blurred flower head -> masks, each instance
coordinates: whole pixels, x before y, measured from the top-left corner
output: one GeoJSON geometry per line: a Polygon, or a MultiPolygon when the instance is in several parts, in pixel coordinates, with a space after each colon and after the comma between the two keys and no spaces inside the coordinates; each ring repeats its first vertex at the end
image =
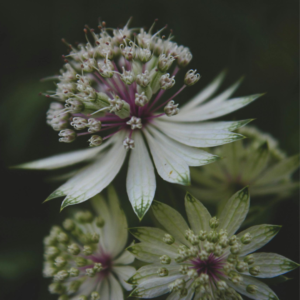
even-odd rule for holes
{"type": "Polygon", "coordinates": [[[134,262],[134,256],[124,249],[127,242],[127,223],[125,215],[121,209],[119,203],[117,196],[112,187],[108,188],[109,197],[107,202],[99,195],[95,196],[91,201],[94,207],[95,214],[89,211],[81,211],[76,213],[74,219],[66,219],[63,223],[63,227],[54,226],[51,230],[49,235],[44,239],[45,249],[44,276],[53,278],[53,282],[48,286],[51,293],[61,295],[59,299],[93,300],[104,299],[112,300],[119,299],[124,299],[121,285],[127,290],[131,290],[131,285],[125,281],[134,274],[135,269],[127,264],[134,262]]]}
{"type": "Polygon", "coordinates": [[[124,28],[111,30],[103,22],[99,27],[99,33],[88,27],[84,29],[88,42],[75,47],[67,43],[70,53],[64,57],[66,63],[57,79],[56,90],[46,96],[56,101],[51,104],[47,116],[47,122],[54,130],[59,131],[59,142],[70,143],[81,137],[86,138],[93,149],[81,150],[22,165],[21,168],[44,169],[54,169],[93,159],[92,164],[80,172],[48,197],[48,200],[62,196],[66,196],[61,208],[85,201],[98,193],[112,181],[119,171],[125,160],[128,149],[130,154],[127,178],[127,192],[135,213],[142,218],[150,206],[155,194],[156,184],[154,169],[148,150],[149,149],[158,173],[166,181],[187,186],[190,182],[189,166],[200,166],[214,162],[218,158],[198,148],[205,147],[212,147],[229,143],[243,138],[241,134],[230,132],[244,125],[251,120],[228,122],[201,122],[219,117],[234,111],[248,104],[260,96],[259,94],[228,100],[240,84],[240,80],[217,96],[212,97],[223,81],[224,71],[211,84],[180,109],[174,99],[187,87],[195,84],[201,76],[194,70],[187,71],[181,87],[173,93],[168,92],[174,88],[176,75],[191,62],[192,54],[188,48],[174,43],[172,33],[167,37],[163,35],[166,27],[154,33],[154,24],[147,32],[143,29],[130,29],[127,24],[124,28]]]}
{"type": "Polygon", "coordinates": [[[284,154],[278,146],[278,141],[274,139],[271,135],[264,133],[251,126],[247,126],[237,130],[242,134],[246,135],[247,139],[213,149],[212,153],[223,158],[209,168],[205,167],[192,170],[192,181],[196,182],[198,187],[191,187],[191,192],[200,198],[211,203],[215,203],[221,200],[225,200],[233,193],[245,186],[249,186],[252,198],[271,196],[281,199],[289,196],[295,189],[299,188],[299,183],[293,180],[292,176],[299,166],[299,154],[289,157],[284,154]]]}
{"type": "Polygon", "coordinates": [[[172,293],[165,299],[207,299],[211,300],[242,299],[239,293],[253,299],[278,299],[274,292],[264,283],[256,278],[271,278],[287,272],[297,268],[298,264],[280,255],[273,253],[252,253],[267,243],[278,233],[280,226],[272,225],[260,225],[251,227],[239,233],[235,234],[243,222],[248,212],[250,200],[248,188],[244,188],[230,198],[221,213],[219,218],[212,217],[202,203],[188,193],[185,198],[185,207],[190,227],[182,216],[175,210],[167,205],[159,202],[153,202],[152,211],[159,224],[163,229],[144,227],[130,229],[131,233],[142,242],[130,246],[128,250],[140,260],[149,263],[141,268],[127,281],[137,287],[132,291],[131,296],[143,298],[153,298],[168,293],[172,293]]]}

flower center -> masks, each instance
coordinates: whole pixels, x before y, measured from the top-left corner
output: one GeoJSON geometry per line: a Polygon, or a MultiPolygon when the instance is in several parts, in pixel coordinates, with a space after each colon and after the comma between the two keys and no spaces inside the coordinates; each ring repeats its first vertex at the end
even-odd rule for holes
{"type": "Polygon", "coordinates": [[[193,267],[191,267],[191,269],[195,269],[199,275],[203,274],[207,274],[209,277],[215,279],[213,280],[218,280],[218,276],[222,276],[225,275],[221,271],[224,265],[223,258],[221,257],[216,257],[212,252],[207,259],[203,260],[202,260],[198,257],[195,259],[191,260],[192,265],[193,263],[193,267]]]}

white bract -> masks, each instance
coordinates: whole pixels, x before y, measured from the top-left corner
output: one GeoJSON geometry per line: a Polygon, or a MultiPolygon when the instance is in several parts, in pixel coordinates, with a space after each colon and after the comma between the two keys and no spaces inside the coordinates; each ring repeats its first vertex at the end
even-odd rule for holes
{"type": "Polygon", "coordinates": [[[220,117],[245,106],[261,96],[260,94],[229,99],[239,86],[239,81],[218,95],[214,96],[225,76],[224,72],[188,103],[180,106],[174,100],[186,87],[194,85],[201,76],[194,70],[188,70],[182,86],[173,94],[168,91],[174,87],[176,74],[191,61],[192,57],[190,50],[171,41],[171,35],[166,39],[161,34],[162,30],[152,34],[153,26],[147,33],[141,28],[133,38],[133,32],[138,29],[129,29],[127,24],[123,29],[116,29],[111,36],[103,23],[99,35],[89,28],[84,30],[94,38],[94,43],[81,44],[76,48],[69,45],[71,51],[67,58],[67,62],[58,79],[57,90],[51,95],[46,95],[61,103],[51,104],[47,117],[47,123],[60,133],[60,142],[71,143],[79,137],[92,135],[88,140],[91,149],[76,151],[24,164],[18,167],[32,169],[56,169],[83,162],[92,161],[90,165],[80,171],[49,196],[47,200],[66,195],[61,208],[85,201],[102,191],[116,176],[125,160],[127,153],[130,154],[127,178],[127,190],[130,201],[137,216],[141,219],[149,208],[154,197],[156,185],[154,165],[159,175],[166,181],[187,186],[190,182],[189,166],[200,166],[214,162],[219,158],[198,148],[213,147],[233,142],[242,138],[241,134],[231,132],[250,122],[250,120],[227,122],[208,122],[208,120],[220,117]],[[154,163],[152,163],[148,149],[149,149],[154,163]]]}
{"type": "Polygon", "coordinates": [[[93,300],[104,299],[109,300],[124,299],[122,287],[126,290],[132,290],[131,285],[125,282],[135,273],[135,267],[129,266],[134,260],[134,256],[124,249],[126,245],[128,236],[126,216],[121,209],[117,196],[112,187],[108,187],[108,202],[99,195],[95,196],[91,201],[94,208],[95,214],[88,211],[81,211],[75,214],[74,219],[66,219],[63,223],[63,228],[55,226],[50,230],[50,235],[46,237],[44,241],[45,247],[45,260],[43,273],[45,277],[52,277],[53,281],[49,287],[49,292],[61,295],[59,300],[93,300]]]}
{"type": "Polygon", "coordinates": [[[170,293],[166,300],[235,300],[242,299],[240,293],[252,299],[263,300],[274,300],[278,299],[275,293],[264,283],[256,278],[271,278],[283,274],[296,268],[298,264],[280,255],[273,253],[253,253],[271,240],[278,232],[281,226],[271,225],[257,225],[235,234],[243,222],[248,212],[250,200],[248,188],[244,188],[232,196],[228,201],[218,219],[211,216],[202,203],[188,193],[185,198],[185,206],[189,225],[179,213],[168,205],[155,201],[151,208],[155,217],[162,229],[147,227],[137,227],[129,230],[141,242],[126,248],[139,259],[149,264],[142,267],[127,281],[137,287],[131,292],[131,296],[143,298],[151,298],[170,293]]]}
{"type": "MultiPolygon", "coordinates": [[[[192,182],[197,183],[197,187],[191,187],[190,190],[196,197],[210,203],[217,203],[228,198],[232,194],[244,186],[249,186],[252,198],[261,199],[261,197],[272,196],[272,202],[276,196],[277,200],[285,198],[299,187],[299,182],[293,181],[292,176],[295,171],[299,168],[299,154],[288,157],[279,149],[278,143],[273,137],[268,134],[263,133],[254,127],[250,126],[246,126],[238,130],[238,132],[247,136],[247,139],[230,144],[222,146],[212,150],[213,154],[223,157],[223,159],[208,167],[193,169],[191,173],[192,182]]],[[[265,197],[263,202],[267,203],[265,197]]],[[[262,209],[261,202],[260,209],[262,209]]]]}

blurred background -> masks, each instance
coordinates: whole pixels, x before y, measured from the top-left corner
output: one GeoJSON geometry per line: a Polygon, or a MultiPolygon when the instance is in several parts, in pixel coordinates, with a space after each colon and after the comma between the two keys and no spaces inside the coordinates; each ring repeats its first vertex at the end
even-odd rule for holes
{"type": "MultiPolygon", "coordinates": [[[[52,300],[58,297],[49,294],[47,287],[50,282],[42,277],[43,245],[42,241],[52,225],[59,224],[74,208],[67,209],[59,214],[61,199],[42,205],[42,201],[58,186],[48,180],[50,173],[28,171],[8,170],[9,166],[63,152],[69,151],[74,146],[58,143],[56,134],[45,122],[45,114],[49,105],[48,99],[37,94],[52,87],[51,83],[40,83],[41,78],[58,73],[63,63],[60,55],[66,54],[66,47],[61,42],[61,38],[65,38],[70,42],[84,42],[83,25],[88,24],[95,28],[99,17],[106,21],[109,28],[123,25],[133,15],[132,27],[151,26],[154,19],[158,18],[157,30],[166,24],[174,30],[175,42],[190,47],[194,57],[189,68],[196,68],[202,76],[200,82],[192,88],[185,90],[186,100],[196,93],[225,67],[229,70],[227,85],[243,75],[247,77],[236,95],[240,96],[262,92],[267,92],[265,96],[247,107],[230,115],[229,119],[257,118],[252,124],[278,138],[282,149],[289,155],[299,152],[298,49],[298,0],[260,0],[244,1],[212,0],[178,1],[157,0],[147,1],[138,0],[82,1],[77,0],[27,1],[12,1],[2,1],[0,13],[1,92],[0,105],[1,144],[0,169],[1,173],[0,246],[0,299],[52,300]]],[[[279,253],[299,263],[299,194],[279,205],[272,223],[283,225],[282,231],[262,250],[279,253]]],[[[287,274],[294,279],[272,287],[281,299],[299,299],[298,270],[287,274]]],[[[137,219],[128,205],[124,181],[120,179],[126,170],[122,169],[117,179],[117,188],[131,226],[138,224],[137,219]]],[[[168,194],[159,193],[156,198],[164,202],[168,194]]],[[[151,218],[147,216],[141,225],[149,224],[151,218]]],[[[89,207],[87,202],[80,207],[89,207]]]]}

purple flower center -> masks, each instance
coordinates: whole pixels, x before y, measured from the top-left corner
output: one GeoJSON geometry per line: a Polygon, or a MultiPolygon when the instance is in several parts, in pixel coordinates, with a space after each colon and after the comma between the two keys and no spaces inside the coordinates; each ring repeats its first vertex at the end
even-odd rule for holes
{"type": "Polygon", "coordinates": [[[216,257],[212,252],[206,260],[202,260],[198,257],[195,259],[191,260],[192,265],[193,263],[193,267],[191,267],[191,269],[195,269],[200,276],[202,273],[206,274],[211,278],[215,280],[218,280],[219,276],[223,276],[225,274],[221,271],[224,265],[223,257],[216,257]]]}

